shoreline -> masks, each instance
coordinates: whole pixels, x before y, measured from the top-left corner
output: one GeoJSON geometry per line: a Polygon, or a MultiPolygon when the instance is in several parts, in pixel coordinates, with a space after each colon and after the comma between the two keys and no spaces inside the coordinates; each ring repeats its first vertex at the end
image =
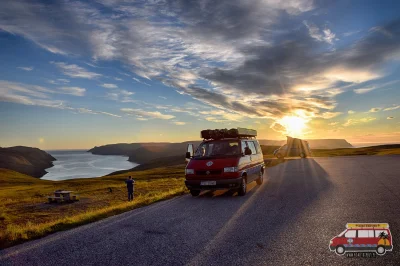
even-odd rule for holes
{"type": "Polygon", "coordinates": [[[86,179],[100,177],[109,175],[114,172],[119,171],[124,171],[133,169],[139,165],[138,163],[131,162],[127,159],[123,159],[120,157],[128,157],[123,155],[100,155],[89,153],[85,150],[54,150],[52,151],[48,151],[50,155],[56,158],[52,167],[46,168],[47,173],[40,178],[41,180],[58,181],[80,179],[86,179]]]}

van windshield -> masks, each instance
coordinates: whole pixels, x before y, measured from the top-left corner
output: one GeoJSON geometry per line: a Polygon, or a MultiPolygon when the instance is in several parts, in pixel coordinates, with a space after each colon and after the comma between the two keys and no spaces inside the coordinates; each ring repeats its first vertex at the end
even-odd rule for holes
{"type": "Polygon", "coordinates": [[[348,230],[344,230],[343,232],[338,235],[338,237],[342,237],[346,232],[348,230]]]}
{"type": "Polygon", "coordinates": [[[237,156],[241,155],[240,147],[239,146],[239,142],[235,140],[217,140],[215,141],[203,142],[197,149],[195,155],[194,153],[194,158],[203,158],[218,157],[233,156],[237,156]]]}

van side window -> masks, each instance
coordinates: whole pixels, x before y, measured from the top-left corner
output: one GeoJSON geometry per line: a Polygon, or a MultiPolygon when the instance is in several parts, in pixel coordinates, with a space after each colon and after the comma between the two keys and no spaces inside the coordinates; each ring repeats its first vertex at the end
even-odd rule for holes
{"type": "Polygon", "coordinates": [[[375,236],[376,238],[380,237],[380,235],[383,231],[386,235],[388,233],[384,230],[375,230],[375,236]]]}
{"type": "Polygon", "coordinates": [[[361,238],[368,238],[369,236],[369,230],[358,230],[358,237],[361,238]]]}
{"type": "Polygon", "coordinates": [[[350,230],[346,232],[345,235],[346,238],[355,238],[356,236],[356,230],[350,230]]]}
{"type": "Polygon", "coordinates": [[[247,144],[250,149],[251,150],[253,155],[257,154],[257,152],[254,144],[253,141],[247,141],[247,144]]]}
{"type": "Polygon", "coordinates": [[[258,141],[253,141],[254,144],[256,148],[257,152],[257,154],[260,154],[262,150],[261,149],[260,145],[259,145],[258,141]]]}
{"type": "Polygon", "coordinates": [[[245,149],[247,146],[246,142],[245,141],[241,141],[241,145],[242,153],[244,154],[245,153],[245,149]]]}

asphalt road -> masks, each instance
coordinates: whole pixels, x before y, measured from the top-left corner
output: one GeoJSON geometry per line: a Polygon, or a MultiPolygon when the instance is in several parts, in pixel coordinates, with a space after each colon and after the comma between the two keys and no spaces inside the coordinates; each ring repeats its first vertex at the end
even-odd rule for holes
{"type": "Polygon", "coordinates": [[[57,233],[41,239],[0,251],[0,265],[187,265],[376,265],[400,265],[400,179],[400,156],[362,156],[354,157],[316,158],[293,160],[266,170],[264,184],[260,186],[252,185],[246,196],[242,197],[223,192],[203,194],[199,197],[183,196],[116,216],[69,231],[57,233]],[[389,222],[395,248],[382,257],[372,258],[349,258],[337,255],[328,249],[330,239],[343,231],[347,222],[389,222]]]}

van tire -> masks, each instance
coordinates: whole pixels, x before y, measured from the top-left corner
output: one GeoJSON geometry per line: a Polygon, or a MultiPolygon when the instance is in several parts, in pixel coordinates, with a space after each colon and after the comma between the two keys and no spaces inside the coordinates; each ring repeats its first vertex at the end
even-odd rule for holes
{"type": "Polygon", "coordinates": [[[379,255],[384,255],[386,252],[386,250],[384,246],[380,245],[379,245],[376,250],[376,253],[379,255]]]}
{"type": "Polygon", "coordinates": [[[194,197],[199,196],[199,195],[201,191],[199,190],[190,190],[190,194],[194,197]]]}
{"type": "Polygon", "coordinates": [[[345,248],[341,245],[340,245],[336,247],[336,253],[339,255],[344,255],[345,253],[345,248]]]}
{"type": "Polygon", "coordinates": [[[244,177],[242,177],[242,181],[240,185],[240,188],[238,190],[238,195],[240,196],[244,196],[246,194],[247,190],[246,178],[244,177]]]}
{"type": "Polygon", "coordinates": [[[301,158],[306,158],[306,157],[305,153],[301,152],[300,155],[301,158]]]}
{"type": "Polygon", "coordinates": [[[263,169],[261,169],[259,173],[259,176],[257,180],[256,181],[257,185],[261,185],[263,182],[263,169]]]}

